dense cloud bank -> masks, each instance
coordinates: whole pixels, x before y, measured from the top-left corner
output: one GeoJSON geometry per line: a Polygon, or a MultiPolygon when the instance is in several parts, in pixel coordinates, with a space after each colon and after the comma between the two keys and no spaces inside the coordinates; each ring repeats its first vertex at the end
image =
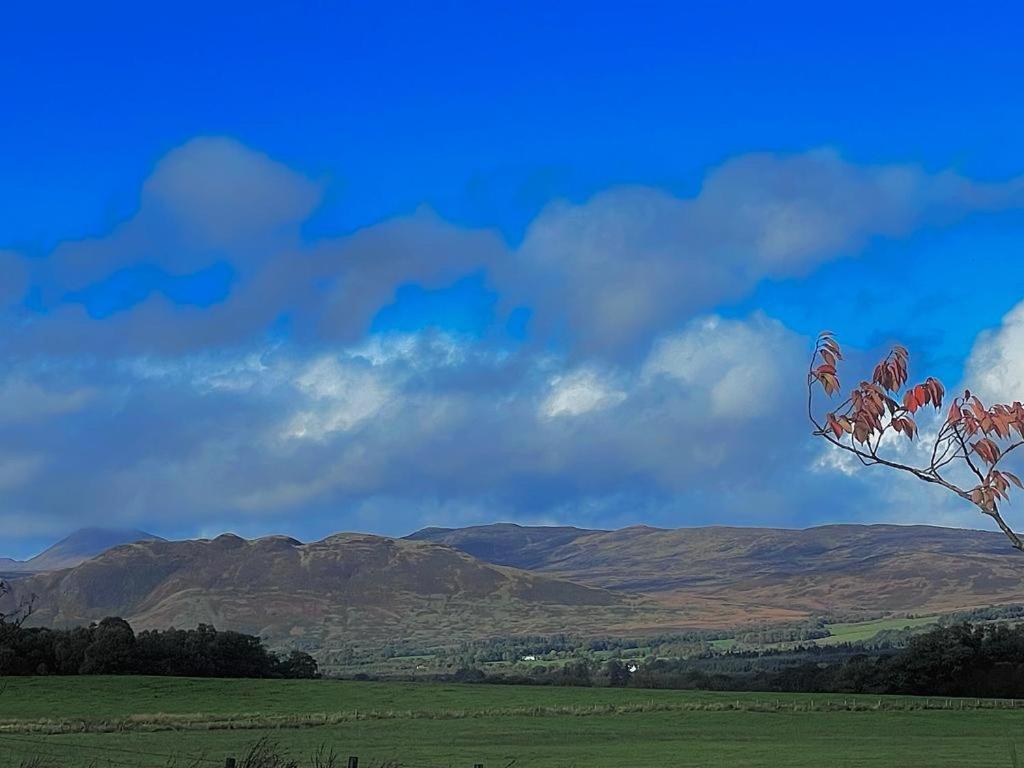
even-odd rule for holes
{"type": "MultiPolygon", "coordinates": [[[[852,255],[874,238],[897,238],[974,213],[1021,206],[1022,182],[982,183],[950,172],[930,173],[912,166],[857,166],[829,151],[739,156],[710,171],[696,195],[683,199],[646,186],[611,189],[583,202],[548,205],[515,246],[490,231],[454,226],[425,208],[345,236],[310,238],[302,227],[323,199],[325,185],[230,139],[201,137],[169,153],[143,184],[137,213],[100,237],[62,243],[43,259],[0,252],[0,500],[0,526],[11,541],[39,540],[83,522],[137,524],[167,534],[282,531],[306,537],[351,527],[399,534],[428,523],[454,524],[502,519],[609,526],[638,522],[677,525],[717,522],[791,525],[907,515],[900,482],[875,486],[836,470],[807,440],[801,395],[809,340],[761,313],[722,311],[763,281],[800,278],[827,261],[852,255]],[[376,328],[375,320],[405,286],[438,292],[474,274],[494,297],[490,321],[456,332],[435,318],[408,332],[376,328]],[[509,330],[527,316],[524,332],[509,330]]],[[[1019,311],[1002,330],[980,339],[972,361],[995,355],[1008,368],[1019,311]]]]}

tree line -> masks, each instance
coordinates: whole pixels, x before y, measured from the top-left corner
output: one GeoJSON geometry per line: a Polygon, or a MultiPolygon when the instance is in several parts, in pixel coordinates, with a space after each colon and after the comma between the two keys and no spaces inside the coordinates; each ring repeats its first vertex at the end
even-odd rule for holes
{"type": "Polygon", "coordinates": [[[966,622],[938,628],[913,636],[905,647],[871,651],[856,646],[800,649],[777,653],[750,653],[725,654],[699,659],[644,659],[631,673],[631,664],[615,658],[602,663],[580,658],[558,666],[539,665],[528,671],[490,672],[477,667],[466,667],[440,678],[453,681],[521,684],[787,692],[856,693],[1004,698],[1024,698],[1024,625],[992,624],[972,625],[966,622]]]}
{"type": "Polygon", "coordinates": [[[317,662],[309,654],[296,650],[283,657],[265,648],[260,637],[229,631],[220,631],[202,623],[195,629],[148,630],[136,634],[128,622],[121,618],[111,617],[85,627],[68,629],[28,628],[15,623],[0,623],[0,675],[62,675],[129,674],[168,676],[285,678],[311,678],[319,676],[317,662]]]}

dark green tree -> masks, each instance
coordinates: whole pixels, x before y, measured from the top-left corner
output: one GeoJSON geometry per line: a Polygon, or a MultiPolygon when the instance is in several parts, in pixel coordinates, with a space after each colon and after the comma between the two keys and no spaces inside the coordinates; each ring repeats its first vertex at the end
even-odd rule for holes
{"type": "Polygon", "coordinates": [[[617,659],[610,659],[605,666],[605,673],[607,677],[609,686],[614,687],[623,687],[629,684],[630,678],[630,674],[622,662],[617,659]]]}
{"type": "Polygon", "coordinates": [[[315,678],[319,676],[318,664],[314,658],[309,654],[299,650],[292,650],[288,656],[281,661],[279,666],[282,676],[286,678],[303,679],[315,678]]]}
{"type": "Polygon", "coordinates": [[[121,674],[132,671],[134,646],[136,638],[130,625],[123,618],[109,617],[102,620],[94,629],[92,641],[85,651],[84,659],[80,672],[84,674],[121,674]]]}

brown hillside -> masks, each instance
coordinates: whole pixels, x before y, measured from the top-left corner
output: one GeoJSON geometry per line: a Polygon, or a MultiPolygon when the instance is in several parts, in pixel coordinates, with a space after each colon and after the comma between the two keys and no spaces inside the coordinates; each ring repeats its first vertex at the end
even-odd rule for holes
{"type": "Polygon", "coordinates": [[[14,579],[14,596],[38,594],[36,624],[71,625],[120,614],[139,628],[190,627],[201,622],[260,634],[276,642],[294,640],[310,647],[330,648],[342,643],[373,645],[398,640],[429,645],[450,644],[474,638],[553,633],[642,635],[695,627],[723,627],[825,614],[930,613],[998,603],[1024,602],[1024,557],[1009,550],[999,534],[918,526],[829,526],[799,531],[720,527],[668,530],[637,526],[612,532],[502,525],[457,529],[426,529],[405,540],[344,533],[307,545],[281,536],[249,541],[230,535],[202,541],[149,541],[119,546],[73,568],[14,579]]]}
{"type": "Polygon", "coordinates": [[[61,626],[86,622],[110,615],[122,615],[138,628],[196,625],[201,622],[261,634],[272,639],[303,638],[315,646],[329,646],[336,641],[423,640],[449,642],[478,637],[578,629],[597,633],[606,627],[656,624],[668,621],[665,610],[647,605],[630,596],[487,563],[444,545],[355,534],[341,534],[308,545],[281,536],[248,541],[228,534],[211,540],[173,542],[151,541],[120,546],[74,568],[15,580],[15,595],[38,594],[34,623],[61,626]]]}
{"type": "Polygon", "coordinates": [[[661,529],[639,526],[609,532],[583,531],[567,539],[561,528],[547,547],[537,541],[543,528],[511,530],[509,526],[486,526],[435,533],[430,529],[412,535],[416,538],[438,541],[485,558],[488,552],[502,552],[502,564],[514,566],[530,565],[535,571],[566,578],[579,583],[654,596],[668,604],[685,605],[706,601],[815,613],[832,610],[847,612],[926,612],[1024,600],[1024,557],[1010,549],[999,533],[924,526],[840,525],[798,530],[722,527],[661,529]],[[523,539],[527,534],[533,543],[520,561],[509,541],[523,539]]]}

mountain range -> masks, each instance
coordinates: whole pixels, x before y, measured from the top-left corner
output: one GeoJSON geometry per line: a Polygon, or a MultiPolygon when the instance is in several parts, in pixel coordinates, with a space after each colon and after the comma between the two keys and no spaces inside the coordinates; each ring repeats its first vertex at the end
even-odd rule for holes
{"type": "Polygon", "coordinates": [[[504,524],[453,529],[427,528],[409,537],[445,544],[494,563],[521,568],[611,590],[657,596],[674,604],[702,599],[808,613],[845,612],[929,612],[1024,599],[1024,557],[1017,556],[999,533],[928,526],[862,525],[831,525],[800,530],[735,527],[664,529],[636,526],[613,531],[530,528],[504,524]]]}
{"type": "Polygon", "coordinates": [[[13,579],[13,598],[37,595],[33,623],[58,626],[75,625],[109,615],[125,616],[136,628],[190,627],[202,623],[259,634],[277,641],[295,641],[311,647],[327,647],[340,642],[373,643],[398,639],[429,644],[444,638],[559,632],[572,625],[597,634],[607,620],[628,626],[633,616],[645,615],[646,606],[633,596],[485,562],[446,545],[359,534],[339,534],[307,545],[280,535],[249,541],[227,533],[209,541],[144,541],[118,546],[75,567],[13,579]]]}
{"type": "Polygon", "coordinates": [[[130,529],[113,529],[92,527],[80,529],[49,547],[39,554],[25,561],[20,561],[8,558],[0,558],[0,573],[33,573],[72,567],[100,554],[111,548],[122,544],[146,540],[157,540],[161,538],[140,530],[130,529]]]}
{"type": "MultiPolygon", "coordinates": [[[[999,534],[924,526],[838,525],[799,530],[723,527],[661,529],[639,526],[612,531],[499,524],[455,529],[427,528],[403,539],[348,533],[305,544],[279,535],[249,541],[229,534],[212,539],[165,541],[137,532],[113,537],[132,540],[75,563],[87,548],[59,547],[47,562],[41,555],[27,562],[74,563],[12,579],[13,599],[36,594],[36,623],[65,626],[120,614],[138,628],[210,624],[257,633],[278,642],[325,649],[344,643],[372,645],[396,640],[431,645],[485,637],[551,633],[643,635],[677,630],[796,620],[826,614],[857,615],[932,613],[994,604],[1024,602],[1024,558],[1010,550],[999,534]]],[[[101,541],[93,534],[80,540],[101,541]]]]}

